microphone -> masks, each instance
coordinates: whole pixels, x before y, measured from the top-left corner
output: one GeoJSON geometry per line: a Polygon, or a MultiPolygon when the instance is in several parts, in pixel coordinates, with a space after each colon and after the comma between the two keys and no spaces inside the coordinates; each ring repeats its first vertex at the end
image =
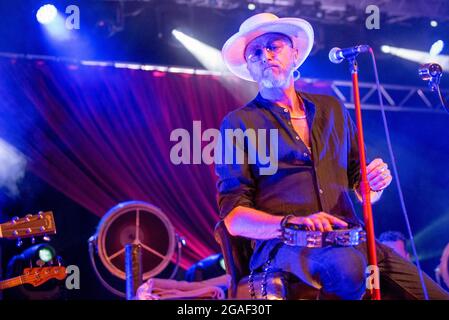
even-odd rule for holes
{"type": "Polygon", "coordinates": [[[353,47],[341,49],[337,47],[335,47],[329,51],[329,60],[333,63],[338,64],[342,62],[345,59],[353,58],[354,57],[361,53],[368,52],[371,48],[367,45],[359,45],[353,47]]]}
{"type": "Polygon", "coordinates": [[[440,77],[443,71],[441,66],[439,64],[435,63],[428,63],[423,65],[423,66],[419,68],[418,73],[422,80],[426,81],[431,80],[436,77],[440,77]]]}
{"type": "Polygon", "coordinates": [[[441,92],[440,87],[440,81],[442,76],[443,70],[440,64],[434,63],[427,63],[422,66],[418,69],[418,73],[421,79],[428,82],[429,88],[430,86],[431,91],[437,92],[441,103],[444,109],[449,113],[449,106],[446,101],[446,100],[441,92]]]}
{"type": "Polygon", "coordinates": [[[438,88],[440,83],[440,79],[443,71],[441,66],[439,64],[435,63],[427,63],[420,67],[418,71],[419,76],[422,80],[427,81],[429,86],[432,91],[436,91],[438,88]]]}

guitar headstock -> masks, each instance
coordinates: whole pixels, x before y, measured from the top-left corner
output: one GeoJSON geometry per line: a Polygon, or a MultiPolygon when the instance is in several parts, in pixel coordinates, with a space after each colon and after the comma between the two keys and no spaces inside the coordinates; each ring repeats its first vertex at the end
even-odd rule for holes
{"type": "Polygon", "coordinates": [[[56,279],[61,280],[65,279],[66,275],[66,268],[63,266],[56,266],[52,267],[44,267],[28,268],[24,269],[24,272],[22,277],[23,283],[27,283],[32,285],[35,287],[40,285],[51,279],[56,279]]]}
{"type": "Polygon", "coordinates": [[[47,212],[41,212],[35,215],[29,214],[22,218],[14,217],[12,221],[0,224],[0,238],[14,239],[21,238],[25,238],[44,235],[52,234],[56,234],[56,228],[53,213],[50,211],[47,212]]]}

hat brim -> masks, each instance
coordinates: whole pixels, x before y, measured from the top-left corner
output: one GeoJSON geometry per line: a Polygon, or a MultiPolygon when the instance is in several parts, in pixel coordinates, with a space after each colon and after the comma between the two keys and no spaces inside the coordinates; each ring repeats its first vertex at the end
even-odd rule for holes
{"type": "Polygon", "coordinates": [[[250,41],[266,33],[281,33],[287,35],[292,41],[294,48],[298,49],[298,57],[295,65],[295,69],[299,67],[306,59],[310,53],[313,46],[314,38],[314,34],[312,26],[305,20],[297,18],[278,18],[280,19],[255,26],[253,29],[237,33],[227,40],[223,47],[222,52],[224,62],[231,72],[240,78],[250,81],[254,81],[247,68],[247,64],[244,55],[245,48],[250,41]]]}

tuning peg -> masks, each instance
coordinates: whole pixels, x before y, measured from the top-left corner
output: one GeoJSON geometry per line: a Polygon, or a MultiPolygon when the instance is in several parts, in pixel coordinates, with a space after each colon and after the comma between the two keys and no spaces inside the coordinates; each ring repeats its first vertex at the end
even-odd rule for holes
{"type": "Polygon", "coordinates": [[[27,214],[25,217],[26,221],[30,221],[30,220],[32,216],[31,214],[27,214]]]}
{"type": "Polygon", "coordinates": [[[21,238],[18,238],[17,241],[17,245],[16,243],[17,247],[21,247],[23,244],[23,240],[22,242],[21,238]]]}
{"type": "Polygon", "coordinates": [[[43,240],[49,242],[51,239],[46,233],[43,237],[43,240]]]}
{"type": "Polygon", "coordinates": [[[38,214],[39,219],[43,219],[43,212],[41,211],[39,211],[38,214]]]}
{"type": "Polygon", "coordinates": [[[187,244],[185,238],[181,237],[180,240],[180,241],[182,245],[182,246],[186,246],[187,244]]]}
{"type": "Polygon", "coordinates": [[[15,216],[12,218],[12,223],[15,224],[19,219],[19,217],[15,216]]]}
{"type": "Polygon", "coordinates": [[[184,237],[177,234],[176,233],[176,238],[178,243],[178,247],[182,247],[187,245],[186,241],[184,237]]]}

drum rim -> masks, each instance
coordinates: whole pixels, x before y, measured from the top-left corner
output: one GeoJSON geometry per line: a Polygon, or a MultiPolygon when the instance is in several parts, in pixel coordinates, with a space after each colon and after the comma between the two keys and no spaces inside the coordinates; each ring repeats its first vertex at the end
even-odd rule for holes
{"type": "Polygon", "coordinates": [[[443,251],[443,255],[442,253],[439,269],[440,269],[440,274],[443,279],[444,282],[449,289],[449,272],[448,268],[449,260],[449,243],[448,243],[443,251]]]}
{"type": "Polygon", "coordinates": [[[163,213],[161,209],[149,203],[142,201],[127,201],[118,204],[112,208],[104,215],[99,224],[97,230],[97,251],[101,261],[107,270],[120,279],[126,280],[126,273],[111,263],[106,254],[106,247],[105,245],[107,232],[114,221],[128,212],[138,209],[147,211],[157,216],[163,223],[167,229],[167,232],[169,240],[168,248],[164,259],[156,267],[149,271],[143,273],[143,279],[144,281],[160,273],[167,267],[171,260],[175,251],[176,239],[174,228],[167,216],[163,213]]]}

